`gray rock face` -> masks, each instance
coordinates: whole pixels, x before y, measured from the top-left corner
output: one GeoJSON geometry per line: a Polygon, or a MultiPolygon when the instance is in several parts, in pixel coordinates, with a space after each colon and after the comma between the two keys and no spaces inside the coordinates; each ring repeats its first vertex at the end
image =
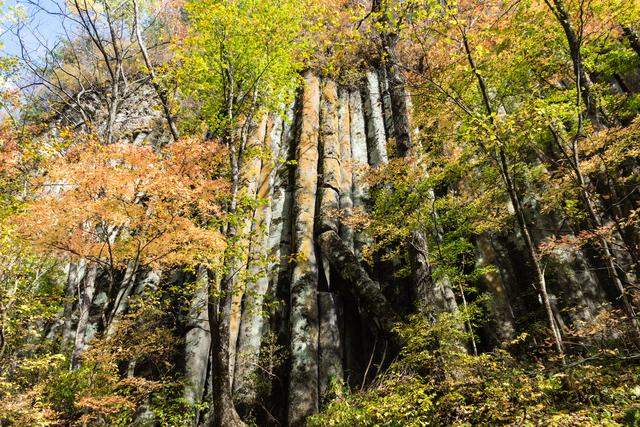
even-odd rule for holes
{"type": "Polygon", "coordinates": [[[315,75],[307,72],[302,99],[302,120],[297,150],[297,166],[295,180],[294,205],[294,252],[296,259],[293,269],[290,291],[290,322],[291,334],[290,351],[292,360],[290,375],[288,420],[290,425],[303,425],[305,418],[318,410],[318,318],[317,295],[318,271],[314,245],[314,229],[317,179],[320,96],[320,81],[315,75]]]}

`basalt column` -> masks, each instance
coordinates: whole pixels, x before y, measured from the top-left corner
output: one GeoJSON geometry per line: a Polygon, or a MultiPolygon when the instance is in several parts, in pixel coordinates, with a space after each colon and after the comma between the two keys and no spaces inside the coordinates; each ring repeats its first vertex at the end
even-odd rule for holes
{"type": "MultiPolygon", "coordinates": [[[[209,357],[209,350],[211,339],[207,306],[209,301],[208,288],[209,275],[205,266],[200,266],[197,272],[192,299],[190,304],[187,322],[187,331],[185,337],[185,373],[186,381],[184,393],[185,400],[192,405],[199,404],[202,400],[206,377],[209,357]]],[[[196,409],[194,424],[198,422],[199,413],[196,409]]]]}
{"type": "MultiPolygon", "coordinates": [[[[350,122],[351,144],[352,193],[352,197],[354,210],[364,209],[366,198],[366,183],[364,178],[365,168],[368,164],[367,143],[363,105],[360,92],[356,90],[351,92],[349,98],[350,122]]],[[[356,257],[361,258],[361,250],[367,243],[367,239],[365,234],[357,231],[354,236],[354,246],[356,257]]]]}
{"type": "Polygon", "coordinates": [[[310,72],[305,75],[305,82],[302,97],[302,118],[296,156],[298,162],[295,177],[294,204],[294,252],[295,258],[290,289],[290,343],[291,365],[289,391],[288,420],[290,425],[302,425],[305,418],[318,411],[318,317],[317,294],[318,270],[314,246],[314,228],[317,180],[319,118],[320,90],[318,78],[310,72]]]}
{"type": "MultiPolygon", "coordinates": [[[[508,283],[505,283],[505,271],[499,268],[489,268],[484,275],[484,282],[492,296],[492,300],[491,309],[495,326],[492,331],[495,338],[498,343],[508,342],[514,339],[516,331],[515,326],[515,317],[510,302],[508,287],[508,283]]],[[[497,265],[497,257],[491,241],[491,235],[483,234],[478,237],[477,243],[478,253],[478,263],[480,267],[489,267],[497,265]]]]}
{"type": "MultiPolygon", "coordinates": [[[[267,132],[268,119],[265,115],[260,122],[259,126],[251,133],[247,142],[246,150],[248,155],[243,166],[242,177],[242,181],[244,185],[245,196],[251,199],[255,198],[258,190],[260,173],[262,163],[258,151],[262,148],[265,141],[265,136],[267,132]]],[[[229,380],[233,382],[236,358],[236,349],[242,311],[241,308],[242,299],[245,291],[245,284],[243,280],[234,280],[232,288],[233,290],[230,315],[229,358],[229,380]]],[[[251,216],[244,224],[241,231],[241,238],[245,249],[245,253],[237,267],[238,271],[235,273],[235,277],[242,277],[242,273],[246,268],[250,250],[249,237],[252,229],[253,219],[251,216]]]]}
{"type": "Polygon", "coordinates": [[[256,371],[260,362],[258,358],[263,331],[264,317],[262,313],[264,300],[269,284],[268,258],[269,233],[272,219],[273,188],[277,169],[277,161],[280,151],[283,121],[281,117],[276,117],[265,142],[265,147],[269,152],[268,156],[263,162],[260,177],[258,195],[263,204],[258,208],[254,217],[254,225],[253,240],[249,262],[249,281],[244,295],[241,320],[236,358],[234,389],[238,400],[243,406],[251,405],[255,399],[256,388],[251,374],[256,371]]]}
{"type": "Polygon", "coordinates": [[[382,100],[380,94],[380,88],[377,71],[371,70],[366,72],[366,81],[364,93],[365,97],[365,110],[367,121],[368,160],[370,165],[375,166],[380,164],[387,163],[388,159],[386,145],[385,125],[382,108],[382,100]]]}
{"type": "MultiPolygon", "coordinates": [[[[340,159],[341,150],[340,139],[340,125],[338,93],[336,84],[332,81],[327,81],[323,84],[320,119],[321,170],[322,174],[319,189],[319,208],[317,228],[318,233],[330,230],[337,233],[339,228],[338,213],[340,198],[341,172],[340,159]]],[[[324,398],[333,380],[342,380],[342,354],[338,316],[339,298],[332,292],[331,275],[331,269],[328,259],[323,254],[322,263],[329,292],[322,292],[318,293],[319,307],[319,378],[320,398],[324,398]]]]}

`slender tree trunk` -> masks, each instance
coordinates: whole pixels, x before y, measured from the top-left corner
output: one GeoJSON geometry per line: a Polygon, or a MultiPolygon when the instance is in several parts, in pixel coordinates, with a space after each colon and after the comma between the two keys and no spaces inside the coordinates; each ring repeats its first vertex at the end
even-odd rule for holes
{"type": "Polygon", "coordinates": [[[603,126],[599,112],[595,96],[593,94],[592,83],[583,66],[581,50],[581,42],[574,29],[570,17],[563,0],[544,0],[562,27],[567,40],[571,57],[578,90],[577,96],[582,98],[586,108],[587,117],[590,119],[596,130],[600,130],[603,126]]]}
{"type": "MultiPolygon", "coordinates": [[[[389,20],[389,15],[391,11],[383,0],[373,0],[372,5],[372,12],[379,14],[378,19],[382,26],[379,32],[382,50],[380,57],[383,73],[388,80],[381,85],[388,89],[389,106],[392,122],[393,135],[388,135],[394,138],[397,152],[400,157],[407,157],[415,153],[412,141],[411,116],[411,101],[406,86],[406,82],[401,70],[401,65],[397,58],[396,49],[398,38],[389,20]]],[[[445,311],[452,312],[457,310],[458,306],[448,278],[444,277],[433,280],[429,257],[429,250],[426,236],[423,230],[414,230],[411,234],[409,249],[412,263],[413,281],[411,296],[419,310],[434,310],[431,314],[435,318],[436,312],[445,311]]],[[[436,236],[439,231],[435,230],[436,236]]]]}
{"type": "MultiPolygon", "coordinates": [[[[220,285],[220,297],[219,302],[220,310],[213,309],[213,304],[209,304],[209,319],[214,319],[214,322],[209,322],[212,333],[211,358],[212,364],[212,392],[214,415],[211,419],[211,425],[218,427],[245,426],[235,409],[231,394],[231,382],[229,368],[229,349],[228,344],[230,339],[231,295],[230,291],[232,284],[223,279],[220,285]]],[[[233,236],[234,230],[230,230],[229,236],[233,236]]]]}
{"type": "MultiPolygon", "coordinates": [[[[563,0],[545,0],[545,2],[562,27],[566,37],[573,65],[574,76],[576,80],[577,96],[576,102],[578,109],[583,102],[586,109],[587,116],[596,130],[604,128],[600,117],[595,95],[593,94],[591,82],[584,69],[581,50],[581,42],[577,36],[563,0]]],[[[603,237],[599,237],[598,240],[602,251],[602,255],[610,275],[621,296],[625,310],[630,317],[636,336],[640,340],[640,327],[633,306],[629,300],[625,289],[616,267],[616,263],[608,241],[603,237]]],[[[577,179],[583,201],[593,226],[600,228],[604,222],[597,212],[587,188],[587,184],[580,167],[580,160],[577,142],[582,135],[582,116],[579,112],[579,128],[577,134],[572,143],[572,159],[568,159],[573,163],[573,169],[577,179]]]]}
{"type": "Polygon", "coordinates": [[[158,81],[154,66],[151,62],[148,52],[141,33],[139,21],[139,9],[137,0],[133,0],[134,22],[134,30],[137,42],[140,48],[145,65],[149,73],[151,84],[161,102],[163,112],[169,128],[174,140],[179,139],[179,133],[172,114],[166,89],[159,84],[158,81]]]}
{"type": "MultiPolygon", "coordinates": [[[[217,292],[210,280],[208,292],[210,300],[208,307],[208,313],[211,335],[210,357],[212,368],[212,409],[214,415],[209,417],[210,425],[217,427],[232,427],[244,425],[235,409],[231,395],[231,382],[229,344],[231,340],[231,319],[233,299],[233,280],[238,269],[238,261],[232,255],[227,257],[228,271],[220,280],[219,297],[216,301],[211,297],[217,292]]],[[[232,189],[231,202],[228,214],[233,215],[236,210],[238,192],[240,180],[240,173],[237,154],[233,144],[234,138],[233,133],[229,138],[231,150],[230,158],[232,171],[232,189]]],[[[225,235],[228,241],[233,242],[238,234],[235,226],[231,224],[227,229],[225,235]]]]}
{"type": "MultiPolygon", "coordinates": [[[[243,239],[251,222],[246,220],[239,236],[237,226],[231,221],[224,231],[227,241],[232,245],[241,245],[242,256],[238,256],[233,250],[226,254],[225,265],[226,270],[219,283],[219,297],[216,301],[211,298],[216,290],[211,281],[209,287],[209,296],[213,301],[208,305],[210,326],[212,336],[211,355],[212,377],[211,386],[211,394],[214,416],[209,416],[209,423],[215,427],[240,426],[245,425],[236,411],[232,398],[233,365],[231,360],[235,361],[235,348],[240,317],[240,305],[242,294],[236,286],[235,282],[237,275],[246,264],[245,253],[246,242],[237,242],[238,238],[243,239]]],[[[231,199],[227,212],[231,216],[236,215],[243,168],[243,155],[246,131],[241,135],[241,143],[237,144],[235,131],[232,126],[227,133],[225,141],[230,150],[231,182],[231,199]]],[[[232,81],[228,83],[230,90],[228,102],[227,118],[231,123],[235,119],[234,114],[235,96],[233,91],[234,85],[232,81]]],[[[251,181],[247,186],[248,195],[255,195],[255,183],[251,189],[251,181]]],[[[249,168],[249,177],[254,176],[255,157],[249,168]]],[[[247,117],[245,125],[249,126],[252,117],[247,117]]],[[[258,132],[265,127],[259,125],[258,132]]],[[[266,117],[262,124],[266,126],[266,117]]]]}

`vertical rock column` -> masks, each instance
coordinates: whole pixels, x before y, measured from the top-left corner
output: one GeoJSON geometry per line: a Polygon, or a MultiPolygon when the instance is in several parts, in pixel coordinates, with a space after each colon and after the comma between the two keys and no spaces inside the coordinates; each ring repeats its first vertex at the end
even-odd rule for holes
{"type": "MultiPolygon", "coordinates": [[[[338,234],[338,213],[340,197],[341,176],[340,157],[341,149],[338,93],[336,85],[333,81],[327,81],[323,84],[320,117],[320,136],[322,175],[322,180],[319,191],[320,201],[317,229],[318,233],[331,230],[338,234]]],[[[332,380],[342,379],[342,354],[338,316],[338,300],[336,295],[330,292],[322,292],[318,294],[319,306],[319,377],[320,399],[325,397],[332,380]]],[[[331,290],[330,271],[329,261],[323,253],[322,262],[329,290],[331,290]]]]}
{"type": "Polygon", "coordinates": [[[319,79],[309,71],[305,76],[305,83],[302,98],[302,119],[296,157],[298,161],[295,178],[294,203],[294,251],[296,258],[290,289],[291,309],[290,316],[291,338],[290,344],[291,364],[289,394],[288,421],[291,426],[303,425],[305,417],[318,411],[318,319],[317,290],[318,272],[314,247],[314,225],[317,179],[319,112],[320,94],[319,79]]]}
{"type": "MultiPolygon", "coordinates": [[[[349,99],[350,121],[352,184],[352,199],[354,209],[364,209],[366,197],[366,183],[363,174],[368,163],[367,152],[367,140],[365,130],[365,123],[362,100],[360,92],[356,90],[350,93],[349,99]]],[[[363,246],[368,242],[365,234],[357,231],[354,235],[354,247],[356,256],[360,259],[362,255],[361,251],[363,246]]]]}
{"type": "MultiPolygon", "coordinates": [[[[268,119],[265,115],[261,120],[259,125],[251,133],[247,142],[247,154],[251,157],[246,157],[244,161],[242,173],[242,183],[244,186],[244,196],[250,198],[255,198],[257,193],[262,162],[257,151],[262,147],[265,141],[265,136],[267,132],[268,119]]],[[[245,284],[243,280],[234,280],[232,286],[233,293],[232,297],[230,317],[229,356],[229,380],[233,382],[236,358],[236,349],[241,317],[241,306],[242,300],[245,290],[245,284]]],[[[237,264],[239,270],[234,277],[242,277],[242,271],[246,268],[250,249],[249,238],[252,229],[253,217],[249,216],[240,231],[240,237],[243,241],[245,248],[245,252],[241,262],[237,264]]]]}
{"type": "Polygon", "coordinates": [[[281,147],[277,161],[271,209],[272,213],[271,226],[269,232],[268,252],[271,259],[269,266],[270,287],[275,296],[281,277],[286,275],[289,268],[289,256],[291,252],[292,216],[291,218],[292,192],[291,182],[289,178],[290,170],[288,160],[296,136],[295,117],[295,105],[292,105],[287,112],[283,127],[281,141],[281,147]]]}
{"type": "Polygon", "coordinates": [[[395,137],[394,121],[394,116],[392,107],[392,103],[389,85],[385,68],[381,68],[378,72],[379,84],[383,110],[385,129],[388,139],[395,137]]]}
{"type": "Polygon", "coordinates": [[[72,356],[71,366],[73,370],[80,366],[80,357],[86,346],[85,336],[89,322],[90,309],[95,292],[96,279],[98,270],[98,267],[96,263],[91,263],[84,279],[84,286],[82,292],[80,293],[78,322],[76,330],[74,350],[72,356]]]}
{"type": "Polygon", "coordinates": [[[496,253],[491,243],[491,237],[485,234],[482,234],[478,237],[477,244],[479,254],[478,263],[481,267],[496,266],[496,269],[487,271],[484,276],[484,281],[488,289],[492,296],[492,301],[491,308],[495,323],[495,337],[500,344],[514,339],[516,331],[515,326],[515,317],[510,302],[507,287],[499,270],[496,253]]]}
{"type": "Polygon", "coordinates": [[[385,125],[382,108],[382,100],[380,94],[380,87],[377,73],[372,70],[366,72],[366,81],[364,93],[365,97],[365,103],[364,101],[367,129],[368,157],[370,166],[376,166],[383,163],[387,163],[388,159],[386,145],[385,125]]]}
{"type": "Polygon", "coordinates": [[[67,279],[65,289],[65,298],[63,312],[62,346],[65,347],[69,345],[74,339],[73,332],[73,326],[74,304],[79,291],[80,284],[85,276],[86,263],[83,259],[76,262],[71,262],[68,264],[67,279]]]}
{"type": "MultiPolygon", "coordinates": [[[[268,351],[285,352],[289,347],[289,326],[288,322],[289,306],[289,295],[291,279],[292,225],[293,220],[292,209],[293,187],[295,168],[291,161],[296,157],[294,152],[299,120],[299,102],[292,104],[286,114],[286,119],[283,125],[282,140],[274,186],[272,206],[272,216],[268,252],[270,257],[268,298],[271,303],[268,307],[268,319],[263,336],[269,339],[269,347],[263,346],[268,351]]],[[[277,419],[286,420],[287,406],[288,373],[289,369],[288,363],[280,363],[281,358],[274,366],[270,366],[278,380],[271,382],[269,389],[264,391],[268,394],[267,398],[271,406],[268,411],[277,419]]]]}
{"type": "Polygon", "coordinates": [[[320,117],[320,136],[322,175],[319,191],[320,205],[318,215],[318,232],[321,233],[330,229],[338,233],[338,214],[340,194],[339,190],[341,177],[340,170],[340,153],[338,103],[337,85],[332,81],[327,81],[323,84],[320,117]]]}
{"type": "Polygon", "coordinates": [[[251,253],[249,263],[249,280],[244,295],[236,359],[234,386],[234,391],[239,402],[244,405],[252,405],[256,397],[256,389],[252,375],[259,363],[259,355],[263,332],[264,319],[263,312],[263,304],[269,283],[268,259],[269,235],[272,218],[272,206],[274,182],[277,170],[276,164],[280,151],[283,120],[277,116],[273,121],[273,125],[265,141],[266,148],[270,151],[269,156],[262,164],[258,194],[263,203],[257,210],[254,219],[254,243],[251,247],[251,253]]]}
{"type": "Polygon", "coordinates": [[[341,88],[339,92],[339,103],[338,114],[340,154],[340,198],[339,200],[340,212],[343,219],[340,223],[339,235],[351,250],[353,250],[353,230],[348,221],[352,212],[353,204],[352,193],[353,173],[351,149],[351,145],[349,101],[349,92],[341,88]]]}
{"type": "MultiPolygon", "coordinates": [[[[185,338],[185,377],[186,381],[184,393],[184,398],[189,405],[199,404],[202,400],[206,378],[211,338],[209,327],[209,320],[207,307],[209,299],[208,290],[208,283],[209,279],[207,269],[203,266],[199,266],[197,273],[193,296],[190,304],[187,323],[187,332],[185,338]]],[[[198,414],[196,410],[194,424],[198,422],[198,414]]]]}

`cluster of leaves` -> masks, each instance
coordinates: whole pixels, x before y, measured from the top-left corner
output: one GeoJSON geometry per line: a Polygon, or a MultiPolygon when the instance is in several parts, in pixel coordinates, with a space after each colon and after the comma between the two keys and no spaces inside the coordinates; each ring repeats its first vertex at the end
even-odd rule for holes
{"type": "Polygon", "coordinates": [[[290,103],[300,80],[299,74],[309,54],[308,38],[303,37],[305,6],[295,1],[270,1],[242,0],[226,1],[211,0],[207,1],[188,1],[184,7],[191,21],[186,36],[175,44],[175,75],[181,95],[194,106],[195,117],[185,116],[186,128],[197,129],[199,125],[212,134],[225,135],[242,120],[251,115],[258,115],[261,110],[279,110],[290,103]]]}
{"type": "Polygon", "coordinates": [[[52,343],[35,349],[29,356],[23,355],[11,366],[3,365],[0,382],[0,420],[17,425],[49,425],[75,423],[79,425],[130,425],[134,419],[147,413],[163,425],[181,425],[188,421],[189,415],[186,404],[181,399],[182,385],[178,371],[171,361],[175,360],[180,341],[175,335],[172,316],[167,316],[169,303],[176,297],[169,294],[170,290],[144,294],[144,298],[138,298],[133,301],[129,312],[119,326],[119,333],[112,337],[98,337],[84,355],[82,367],[69,371],[69,360],[66,354],[56,352],[56,346],[52,343]]]}
{"type": "Polygon", "coordinates": [[[224,247],[224,242],[216,228],[221,216],[221,205],[225,199],[228,186],[220,176],[224,173],[224,150],[215,144],[185,139],[168,146],[157,153],[151,146],[140,147],[125,143],[106,146],[89,141],[68,150],[58,157],[51,159],[45,167],[46,172],[35,184],[38,190],[15,220],[18,228],[26,239],[45,252],[67,257],[90,260],[113,269],[126,266],[127,260],[137,259],[140,264],[154,267],[161,263],[167,265],[206,263],[214,263],[218,254],[224,247]]]}
{"type": "Polygon", "coordinates": [[[221,176],[226,173],[225,150],[214,143],[183,139],[161,149],[123,144],[101,145],[85,135],[82,144],[69,147],[74,135],[66,131],[49,140],[27,138],[27,133],[16,134],[9,129],[3,142],[0,178],[4,183],[0,227],[0,410],[0,421],[20,425],[46,425],[75,422],[86,425],[129,425],[144,407],[165,425],[183,424],[190,415],[180,397],[183,386],[172,362],[177,359],[175,352],[180,340],[172,333],[175,328],[172,303],[176,298],[163,291],[145,293],[144,298],[130,298],[129,312],[119,323],[117,335],[93,340],[80,368],[69,372],[69,355],[58,341],[63,303],[74,295],[64,295],[62,267],[70,258],[95,261],[104,273],[113,272],[112,282],[129,260],[137,259],[140,269],[201,264],[215,267],[225,246],[218,229],[222,220],[221,207],[228,199],[228,185],[221,176]]]}
{"type": "MultiPolygon", "coordinates": [[[[578,425],[635,425],[640,402],[639,368],[616,349],[601,349],[590,356],[563,367],[537,359],[521,360],[514,358],[507,350],[498,350],[478,356],[468,354],[460,344],[466,334],[457,326],[462,320],[446,313],[435,324],[418,315],[399,331],[407,341],[399,359],[365,391],[352,393],[345,389],[338,398],[331,402],[320,415],[312,417],[309,425],[320,426],[377,425],[503,425],[507,424],[536,425],[540,423],[565,426],[578,425]]],[[[527,337],[520,337],[514,345],[527,337]]]]}

